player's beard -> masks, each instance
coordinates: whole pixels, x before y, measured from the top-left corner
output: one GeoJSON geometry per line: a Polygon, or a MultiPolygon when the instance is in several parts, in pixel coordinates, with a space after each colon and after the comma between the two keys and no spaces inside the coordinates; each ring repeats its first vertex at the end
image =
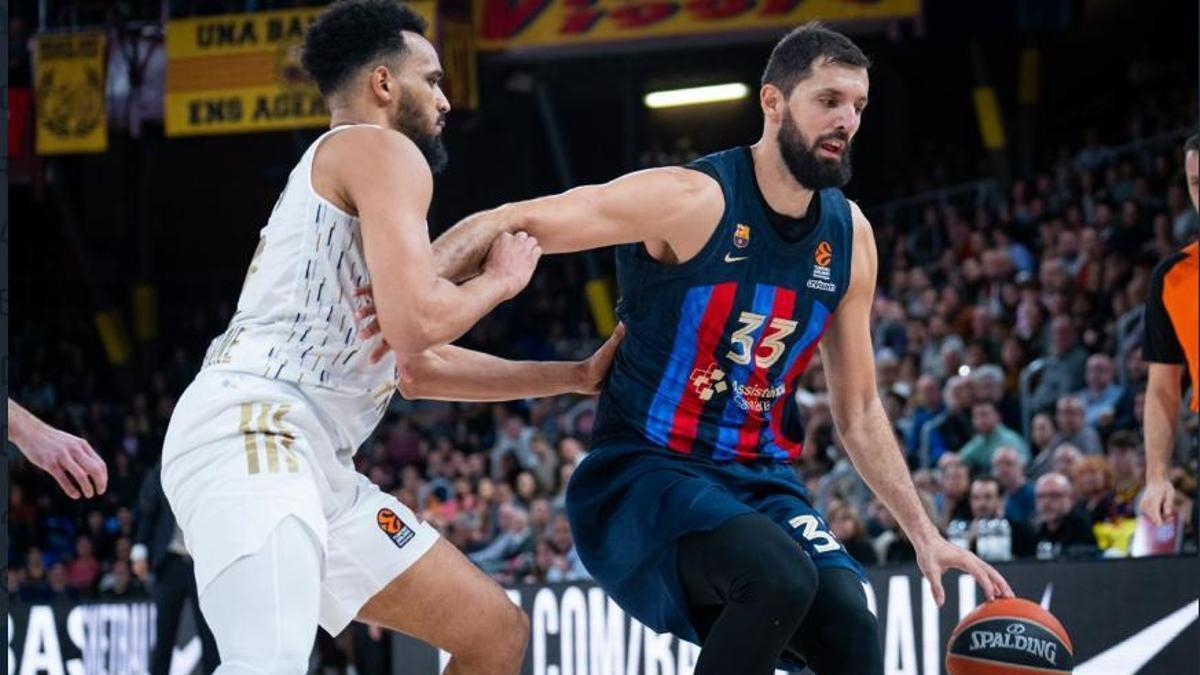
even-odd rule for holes
{"type": "Polygon", "coordinates": [[[848,183],[852,175],[851,156],[851,147],[848,139],[844,134],[836,132],[818,137],[813,143],[809,143],[797,126],[790,112],[785,110],[781,126],[777,138],[779,152],[793,177],[803,186],[811,190],[819,190],[831,187],[841,187],[848,183]],[[820,143],[829,140],[841,140],[844,144],[840,160],[828,160],[817,156],[816,151],[820,143]]]}
{"type": "Polygon", "coordinates": [[[423,112],[411,103],[412,98],[403,95],[397,111],[394,127],[414,142],[427,161],[433,174],[438,174],[444,169],[448,162],[448,155],[438,130],[444,123],[445,117],[444,113],[439,113],[432,130],[420,128],[420,124],[425,118],[423,112]]]}

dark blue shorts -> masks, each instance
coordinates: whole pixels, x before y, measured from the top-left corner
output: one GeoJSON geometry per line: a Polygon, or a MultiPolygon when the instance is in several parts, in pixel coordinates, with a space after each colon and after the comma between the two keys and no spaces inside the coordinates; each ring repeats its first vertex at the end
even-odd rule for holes
{"type": "Polygon", "coordinates": [[[835,539],[789,464],[719,462],[647,445],[614,445],[593,450],[574,472],[567,490],[567,511],[579,556],[587,569],[622,608],[649,628],[699,644],[697,632],[691,623],[683,588],[678,576],[676,541],[687,534],[713,530],[734,516],[758,512],[769,517],[799,542],[818,568],[845,567],[866,578],[862,568],[835,539]]]}

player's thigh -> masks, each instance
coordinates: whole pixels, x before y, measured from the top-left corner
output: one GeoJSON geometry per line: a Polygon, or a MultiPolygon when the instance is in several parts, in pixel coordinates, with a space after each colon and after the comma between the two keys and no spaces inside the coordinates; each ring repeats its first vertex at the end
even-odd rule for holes
{"type": "Polygon", "coordinates": [[[525,620],[519,608],[513,604],[498,584],[486,576],[452,545],[440,538],[427,554],[368,601],[356,617],[361,621],[384,626],[420,639],[454,654],[464,652],[485,644],[498,634],[519,631],[525,620]]]}
{"type": "Polygon", "coordinates": [[[358,615],[361,608],[373,597],[424,557],[440,537],[436,530],[418,519],[412,511],[389,494],[381,491],[361,474],[342,477],[343,492],[329,495],[332,502],[345,502],[345,506],[332,514],[328,522],[328,542],[326,548],[325,573],[322,585],[321,624],[331,635],[337,635],[358,615]]]}
{"type": "Polygon", "coordinates": [[[755,505],[758,510],[768,516],[798,542],[809,555],[819,570],[828,567],[845,567],[861,573],[863,568],[847,553],[845,548],[833,533],[820,512],[810,502],[798,495],[778,495],[767,499],[755,505]]]}
{"type": "Polygon", "coordinates": [[[496,632],[523,620],[521,614],[496,583],[484,575],[429,525],[420,521],[410,509],[362,477],[358,482],[354,504],[331,520],[322,598],[321,623],[331,634],[338,634],[352,619],[383,626],[414,636],[454,653],[472,645],[487,644],[496,632]]]}

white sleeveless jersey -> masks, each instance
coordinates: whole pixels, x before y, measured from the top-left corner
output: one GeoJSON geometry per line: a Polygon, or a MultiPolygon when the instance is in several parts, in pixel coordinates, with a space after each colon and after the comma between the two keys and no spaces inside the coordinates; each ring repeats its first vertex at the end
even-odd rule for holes
{"type": "Polygon", "coordinates": [[[211,343],[202,370],[234,371],[295,384],[339,434],[339,455],[362,444],[380,420],[396,387],[396,359],[391,353],[375,365],[368,360],[380,337],[360,341],[353,311],[363,302],[353,297],[354,290],[371,283],[364,256],[359,218],[346,214],[316,193],[311,181],[313,157],[321,141],[350,125],[327,131],[310,146],[293,169],[264,229],[249,267],[236,311],[226,332],[211,343]]]}

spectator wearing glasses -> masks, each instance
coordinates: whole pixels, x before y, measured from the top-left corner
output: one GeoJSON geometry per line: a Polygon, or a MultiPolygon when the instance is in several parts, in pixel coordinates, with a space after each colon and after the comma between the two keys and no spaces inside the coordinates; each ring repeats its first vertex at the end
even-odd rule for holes
{"type": "Polygon", "coordinates": [[[1096,539],[1086,518],[1075,509],[1073,488],[1068,478],[1061,473],[1051,472],[1039,478],[1035,485],[1037,530],[1034,535],[1038,559],[1053,559],[1094,554],[1096,550],[1096,539]]]}

